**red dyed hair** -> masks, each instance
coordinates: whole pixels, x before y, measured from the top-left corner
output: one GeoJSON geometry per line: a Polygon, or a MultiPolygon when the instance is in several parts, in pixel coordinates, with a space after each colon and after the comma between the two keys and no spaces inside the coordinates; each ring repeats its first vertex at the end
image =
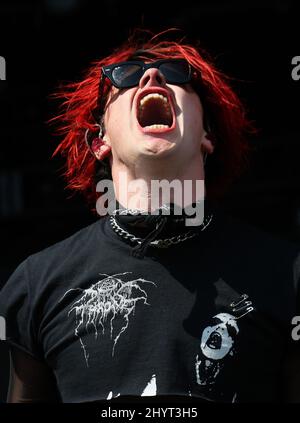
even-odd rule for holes
{"type": "Polygon", "coordinates": [[[102,66],[131,59],[137,50],[148,50],[149,54],[139,54],[137,58],[152,61],[169,57],[176,58],[184,58],[190,63],[194,70],[191,84],[200,97],[204,110],[204,115],[208,119],[215,142],[215,149],[213,154],[209,157],[205,170],[207,197],[211,199],[217,199],[223,193],[230,183],[245,167],[250,148],[246,138],[247,133],[252,132],[253,128],[246,116],[245,110],[241,102],[228,83],[229,78],[217,69],[204,51],[199,48],[198,43],[194,46],[181,40],[176,41],[158,40],[170,30],[153,36],[149,31],[136,30],[122,46],[114,50],[112,54],[91,64],[81,81],[67,84],[60,89],[53,97],[64,99],[61,108],[61,113],[50,121],[58,123],[58,134],[63,135],[63,139],[59,144],[53,155],[60,153],[67,160],[64,175],[69,189],[82,192],[90,203],[95,206],[97,198],[96,187],[97,178],[111,178],[108,159],[100,162],[90,153],[85,142],[85,133],[88,128],[91,132],[95,130],[95,123],[99,123],[99,116],[98,112],[99,100],[104,104],[112,84],[105,77],[101,91],[103,98],[99,99],[99,86],[102,66]],[[149,38],[145,41],[140,38],[145,34],[149,38]]]}

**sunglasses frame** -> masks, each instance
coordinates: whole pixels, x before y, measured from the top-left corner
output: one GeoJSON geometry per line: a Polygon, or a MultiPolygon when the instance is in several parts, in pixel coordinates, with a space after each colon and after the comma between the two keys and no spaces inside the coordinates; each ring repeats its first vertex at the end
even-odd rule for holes
{"type": "Polygon", "coordinates": [[[114,68],[127,64],[137,65],[141,66],[142,73],[141,76],[142,77],[147,69],[151,68],[155,68],[159,69],[162,64],[172,62],[183,62],[188,65],[189,71],[187,78],[182,82],[174,83],[176,82],[168,82],[167,78],[165,77],[167,83],[177,85],[184,84],[190,82],[192,78],[192,68],[190,64],[187,60],[183,59],[161,59],[147,64],[142,61],[126,61],[110,64],[112,65],[103,66],[101,69],[104,76],[108,78],[115,87],[120,89],[125,88],[130,88],[138,85],[139,80],[133,84],[121,85],[115,82],[113,75],[114,68]]]}

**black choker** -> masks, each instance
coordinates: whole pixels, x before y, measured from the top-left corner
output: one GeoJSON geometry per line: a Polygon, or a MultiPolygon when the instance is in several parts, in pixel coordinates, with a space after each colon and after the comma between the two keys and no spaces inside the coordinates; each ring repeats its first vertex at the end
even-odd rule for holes
{"type": "MultiPolygon", "coordinates": [[[[170,238],[166,238],[152,241],[148,244],[155,246],[159,248],[166,248],[171,245],[176,244],[185,240],[191,238],[195,236],[200,232],[206,229],[206,228],[210,223],[212,221],[213,215],[210,215],[206,217],[201,225],[197,227],[197,231],[193,230],[190,230],[182,234],[177,235],[170,238]]],[[[121,228],[118,224],[114,216],[110,216],[110,221],[111,225],[117,234],[118,234],[122,237],[136,243],[141,244],[144,239],[136,236],[121,228]]],[[[157,231],[159,223],[155,228],[157,231]]]]}
{"type": "Polygon", "coordinates": [[[174,214],[174,207],[173,203],[164,205],[157,210],[158,214],[147,214],[135,209],[126,209],[118,203],[118,208],[113,211],[109,221],[114,231],[121,237],[133,243],[137,244],[132,250],[132,256],[143,258],[149,245],[160,248],[166,248],[194,237],[206,229],[213,217],[213,213],[206,213],[202,225],[194,226],[190,230],[186,230],[186,216],[182,215],[174,214]],[[177,234],[169,238],[155,239],[164,229],[168,225],[168,232],[177,234]],[[138,237],[133,232],[137,229],[140,231],[144,229],[148,232],[145,237],[138,237]],[[164,214],[168,211],[168,215],[164,214]],[[178,234],[178,228],[180,231],[178,234]]]}

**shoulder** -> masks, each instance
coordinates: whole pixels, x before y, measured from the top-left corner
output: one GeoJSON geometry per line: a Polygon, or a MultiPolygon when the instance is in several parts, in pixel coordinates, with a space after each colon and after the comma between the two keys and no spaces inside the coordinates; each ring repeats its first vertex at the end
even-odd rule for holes
{"type": "Polygon", "coordinates": [[[100,236],[100,219],[77,231],[71,235],[47,247],[28,256],[26,260],[31,264],[35,264],[38,262],[42,261],[57,260],[55,259],[65,260],[69,257],[73,256],[80,252],[84,254],[85,251],[88,251],[97,240],[100,236]]]}
{"type": "Polygon", "coordinates": [[[300,269],[300,241],[291,240],[285,237],[261,228],[256,225],[228,215],[226,231],[226,238],[230,240],[231,246],[238,256],[242,256],[246,260],[250,261],[255,268],[262,271],[266,270],[276,276],[282,275],[288,272],[293,278],[295,283],[299,279],[300,269]]]}
{"type": "Polygon", "coordinates": [[[283,259],[288,258],[300,259],[300,240],[298,241],[291,240],[286,237],[279,235],[276,231],[270,232],[262,228],[257,225],[231,215],[227,214],[223,221],[225,222],[224,229],[224,236],[234,245],[242,247],[244,252],[251,251],[253,256],[263,253],[263,257],[266,259],[270,258],[274,259],[278,255],[283,259]]]}
{"type": "Polygon", "coordinates": [[[53,285],[64,283],[77,277],[77,275],[85,271],[101,258],[100,251],[104,250],[105,239],[101,230],[103,217],[89,225],[77,231],[68,237],[62,240],[28,256],[23,263],[26,269],[26,275],[32,295],[36,292],[46,289],[49,283],[53,285]]]}
{"type": "Polygon", "coordinates": [[[29,298],[32,305],[36,303],[44,294],[47,299],[51,293],[63,287],[67,287],[72,283],[76,284],[81,278],[89,274],[95,266],[101,266],[101,261],[105,259],[105,240],[102,229],[104,218],[99,218],[98,220],[83,228],[77,231],[68,237],[37,252],[30,255],[18,265],[4,286],[7,292],[13,292],[18,286],[18,290],[29,298]]]}
{"type": "Polygon", "coordinates": [[[218,257],[222,257],[223,266],[229,279],[236,279],[258,299],[256,300],[262,302],[263,306],[276,308],[278,311],[285,309],[287,314],[295,312],[295,307],[300,310],[299,294],[300,290],[300,242],[294,241],[277,234],[276,232],[272,233],[254,224],[228,214],[225,214],[222,235],[219,241],[218,249],[219,253],[218,257]]]}

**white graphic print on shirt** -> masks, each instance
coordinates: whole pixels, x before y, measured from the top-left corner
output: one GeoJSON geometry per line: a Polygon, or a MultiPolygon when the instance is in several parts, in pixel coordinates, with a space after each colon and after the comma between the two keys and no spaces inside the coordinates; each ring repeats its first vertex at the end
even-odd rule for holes
{"type": "MultiPolygon", "coordinates": [[[[233,302],[229,305],[234,314],[222,312],[213,317],[213,323],[204,329],[201,336],[199,352],[196,356],[195,363],[196,383],[203,388],[203,392],[210,397],[215,389],[218,391],[216,380],[221,376],[222,369],[226,368],[226,363],[229,357],[233,358],[236,353],[235,343],[240,330],[237,323],[238,320],[254,310],[254,308],[247,294],[243,294],[237,302],[233,302]]],[[[234,391],[232,402],[236,402],[237,393],[234,391]]],[[[226,393],[219,392],[222,395],[226,393]]],[[[230,392],[227,393],[230,397],[230,392]]]]}
{"type": "Polygon", "coordinates": [[[216,324],[205,328],[202,334],[200,345],[202,354],[199,360],[199,354],[197,354],[195,366],[197,382],[200,385],[206,385],[213,384],[215,379],[219,373],[223,364],[222,360],[227,354],[234,355],[234,342],[235,338],[239,332],[239,329],[235,317],[227,313],[221,313],[212,318],[216,320],[216,324]]]}
{"type": "MultiPolygon", "coordinates": [[[[157,395],[157,391],[156,376],[154,373],[144,389],[141,395],[139,396],[155,396],[157,395]]],[[[116,395],[113,394],[113,391],[110,391],[106,399],[109,400],[116,397],[120,396],[120,392],[116,395]]]]}
{"type": "Polygon", "coordinates": [[[122,333],[128,328],[129,322],[129,317],[135,310],[136,304],[140,301],[147,305],[151,305],[147,301],[147,293],[140,285],[144,283],[149,283],[157,286],[154,282],[139,278],[127,281],[124,281],[119,277],[132,272],[125,272],[120,274],[108,275],[104,274],[105,278],[99,281],[86,289],[70,289],[64,294],[63,298],[71,291],[77,290],[83,293],[78,300],[73,303],[68,313],[68,315],[75,311],[76,324],[75,333],[79,339],[83,349],[87,367],[89,356],[79,332],[83,327],[87,332],[90,325],[93,329],[97,339],[98,335],[98,329],[100,328],[103,335],[105,331],[105,324],[109,317],[110,325],[110,338],[113,339],[114,333],[113,320],[120,314],[124,319],[124,323],[118,334],[115,335],[112,351],[112,356],[114,356],[115,346],[122,333]]]}

